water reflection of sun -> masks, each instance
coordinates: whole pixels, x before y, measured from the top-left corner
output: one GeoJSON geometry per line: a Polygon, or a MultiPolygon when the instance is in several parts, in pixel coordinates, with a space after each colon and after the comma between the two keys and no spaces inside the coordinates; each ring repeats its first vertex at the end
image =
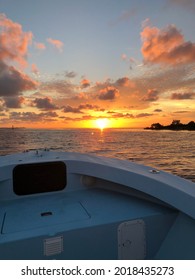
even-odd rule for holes
{"type": "Polygon", "coordinates": [[[107,127],[108,127],[108,123],[109,123],[108,119],[104,118],[100,119],[97,119],[95,122],[97,127],[102,130],[107,127]]]}

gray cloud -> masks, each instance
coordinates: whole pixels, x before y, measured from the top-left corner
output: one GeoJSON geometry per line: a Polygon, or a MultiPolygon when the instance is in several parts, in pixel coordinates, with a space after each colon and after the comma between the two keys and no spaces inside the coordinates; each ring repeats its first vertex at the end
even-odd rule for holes
{"type": "Polygon", "coordinates": [[[77,92],[76,88],[77,88],[76,86],[71,83],[66,81],[67,80],[51,80],[53,81],[42,83],[40,89],[47,92],[53,92],[61,94],[62,96],[66,96],[70,97],[74,96],[77,92]]]}
{"type": "Polygon", "coordinates": [[[71,72],[67,71],[65,73],[65,77],[70,78],[74,78],[78,75],[73,71],[69,71],[71,72]]]}
{"type": "Polygon", "coordinates": [[[21,105],[24,103],[25,99],[21,96],[8,96],[10,97],[6,97],[2,100],[4,100],[4,105],[8,108],[21,108],[21,105]]]}
{"type": "Polygon", "coordinates": [[[193,0],[168,0],[168,3],[179,6],[183,9],[183,8],[193,10],[195,10],[195,1],[193,0]]]}
{"type": "Polygon", "coordinates": [[[2,62],[0,62],[0,96],[14,96],[22,94],[23,91],[36,89],[37,83],[38,82],[33,81],[31,78],[24,74],[20,72],[12,66],[9,66],[2,62]]]}
{"type": "Polygon", "coordinates": [[[119,97],[119,90],[113,87],[107,87],[105,88],[101,90],[100,89],[99,99],[102,100],[114,100],[118,95],[119,97]]]}
{"type": "Polygon", "coordinates": [[[159,97],[159,92],[155,89],[148,89],[148,91],[146,95],[141,99],[144,101],[148,101],[150,102],[157,101],[159,97]]]}
{"type": "Polygon", "coordinates": [[[83,111],[81,110],[89,110],[100,111],[104,111],[105,109],[99,107],[99,106],[87,103],[85,104],[81,104],[77,107],[75,107],[68,105],[63,107],[63,112],[68,113],[76,113],[83,114],[83,111]]]}
{"type": "Polygon", "coordinates": [[[33,102],[34,105],[38,108],[44,110],[51,110],[58,109],[58,107],[54,104],[52,102],[51,98],[47,97],[43,98],[36,98],[33,102]]]}
{"type": "Polygon", "coordinates": [[[171,95],[171,99],[174,100],[178,100],[193,99],[195,97],[195,93],[174,93],[171,95]]]}
{"type": "Polygon", "coordinates": [[[51,112],[41,113],[38,114],[34,112],[11,112],[10,115],[10,119],[14,119],[14,121],[21,121],[34,122],[51,121],[55,121],[55,117],[59,117],[58,116],[55,112],[51,112]]]}
{"type": "Polygon", "coordinates": [[[69,105],[63,107],[63,112],[66,113],[74,113],[83,114],[83,112],[81,111],[79,107],[73,107],[69,105]]]}

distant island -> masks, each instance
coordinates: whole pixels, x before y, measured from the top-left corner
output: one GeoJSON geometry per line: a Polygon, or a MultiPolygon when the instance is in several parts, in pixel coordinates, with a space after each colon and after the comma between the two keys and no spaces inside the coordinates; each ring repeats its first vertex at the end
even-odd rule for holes
{"type": "Polygon", "coordinates": [[[9,129],[13,129],[11,130],[18,129],[25,129],[25,127],[17,127],[11,126],[13,127],[0,127],[0,129],[7,129],[5,130],[9,129]]]}
{"type": "Polygon", "coordinates": [[[191,130],[189,131],[195,130],[195,122],[193,121],[191,121],[187,124],[183,124],[179,121],[181,120],[173,120],[171,124],[170,125],[166,125],[164,126],[159,123],[154,123],[149,127],[144,128],[144,129],[157,130],[177,130],[175,131],[180,130],[191,130]]]}

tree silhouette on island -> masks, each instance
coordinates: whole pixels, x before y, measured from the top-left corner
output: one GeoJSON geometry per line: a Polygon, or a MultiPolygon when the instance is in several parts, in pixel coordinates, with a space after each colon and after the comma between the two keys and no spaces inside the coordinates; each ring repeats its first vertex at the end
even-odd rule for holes
{"type": "Polygon", "coordinates": [[[173,120],[171,124],[169,125],[164,126],[159,123],[153,123],[150,127],[146,127],[145,129],[158,130],[195,130],[195,122],[193,121],[191,121],[187,124],[183,124],[179,121],[181,120],[173,120]]]}

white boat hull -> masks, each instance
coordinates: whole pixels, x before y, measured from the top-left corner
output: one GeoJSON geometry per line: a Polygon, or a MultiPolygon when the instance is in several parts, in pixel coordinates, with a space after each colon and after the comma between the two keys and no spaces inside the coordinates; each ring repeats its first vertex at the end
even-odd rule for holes
{"type": "Polygon", "coordinates": [[[25,153],[0,157],[0,226],[1,230],[0,237],[0,259],[195,259],[195,184],[191,182],[170,174],[126,161],[80,154],[43,151],[31,151],[25,153]]]}

